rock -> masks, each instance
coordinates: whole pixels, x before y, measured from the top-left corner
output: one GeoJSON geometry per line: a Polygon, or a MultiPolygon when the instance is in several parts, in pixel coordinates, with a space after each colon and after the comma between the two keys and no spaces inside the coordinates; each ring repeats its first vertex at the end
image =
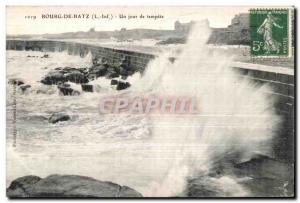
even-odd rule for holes
{"type": "Polygon", "coordinates": [[[55,113],[53,114],[52,114],[48,120],[49,122],[54,124],[55,123],[63,121],[67,121],[70,120],[70,116],[64,113],[55,113]]]}
{"type": "Polygon", "coordinates": [[[54,70],[49,72],[41,81],[43,84],[50,85],[67,82],[68,81],[75,83],[87,83],[88,81],[86,74],[83,69],[78,69],[69,67],[61,68],[59,67],[54,70]]]}
{"type": "Polygon", "coordinates": [[[71,85],[67,83],[58,82],[57,86],[58,84],[58,87],[70,87],[71,85]]]}
{"type": "MultiPolygon", "coordinates": [[[[213,167],[210,170],[209,174],[195,176],[187,180],[187,186],[183,196],[194,197],[230,197],[235,196],[234,184],[239,184],[237,188],[241,188],[246,192],[248,197],[292,197],[294,194],[294,181],[293,164],[288,164],[274,158],[259,154],[255,154],[251,159],[238,163],[227,160],[219,160],[217,165],[222,162],[221,166],[213,167]],[[234,188],[230,189],[224,186],[224,182],[234,188]]],[[[231,158],[235,158],[234,154],[231,158]]]]}
{"type": "Polygon", "coordinates": [[[117,85],[118,84],[118,80],[114,79],[111,80],[111,85],[117,85]]]}
{"type": "Polygon", "coordinates": [[[126,80],[128,76],[123,76],[125,75],[121,76],[122,81],[123,80],[126,80]]]}
{"type": "Polygon", "coordinates": [[[49,58],[49,55],[48,54],[44,54],[41,58],[49,58]]]}
{"type": "Polygon", "coordinates": [[[109,79],[115,78],[119,77],[119,74],[116,72],[110,72],[106,74],[106,78],[109,79]]]}
{"type": "Polygon", "coordinates": [[[82,87],[82,91],[89,92],[93,92],[94,90],[93,85],[87,84],[82,84],[81,87],[82,87]]]}
{"type": "Polygon", "coordinates": [[[199,177],[187,181],[187,186],[185,191],[184,192],[184,196],[191,197],[220,197],[225,196],[225,195],[221,188],[218,187],[218,184],[215,184],[213,180],[207,177],[199,177]]]}
{"type": "Polygon", "coordinates": [[[104,76],[107,72],[107,66],[105,65],[100,64],[102,65],[96,65],[91,68],[90,69],[88,74],[92,76],[92,77],[96,77],[97,78],[101,76],[104,76]]]}
{"type": "Polygon", "coordinates": [[[123,67],[121,67],[120,70],[120,75],[123,76],[128,76],[129,75],[127,70],[123,67]]]}
{"type": "Polygon", "coordinates": [[[57,86],[60,92],[61,93],[65,96],[71,96],[80,95],[80,92],[71,88],[69,84],[68,84],[62,83],[64,84],[60,84],[57,86]]]}
{"type": "Polygon", "coordinates": [[[252,196],[265,197],[290,197],[294,196],[294,165],[277,160],[274,158],[259,154],[257,154],[249,160],[235,165],[234,172],[237,176],[242,177],[251,177],[241,182],[242,186],[243,185],[247,188],[255,195],[252,196]]]}
{"type": "MultiPolygon", "coordinates": [[[[19,187],[19,185],[11,186],[7,189],[7,196],[11,198],[24,197],[41,197],[72,198],[76,197],[87,198],[115,197],[125,198],[126,197],[134,197],[138,198],[143,196],[140,193],[129,187],[125,186],[121,186],[117,184],[110,182],[106,182],[97,180],[89,177],[73,175],[51,175],[46,178],[31,182],[24,187],[19,187]]],[[[26,176],[22,179],[27,179],[28,176],[26,176]]]]}
{"type": "Polygon", "coordinates": [[[235,173],[239,175],[244,175],[255,178],[262,178],[281,179],[289,179],[292,174],[293,176],[293,166],[283,162],[267,156],[259,154],[257,154],[254,156],[249,160],[235,165],[235,173]]]}
{"type": "Polygon", "coordinates": [[[26,191],[29,187],[41,180],[41,178],[37,176],[36,176],[28,175],[30,176],[26,176],[15,179],[7,189],[7,196],[10,197],[29,197],[29,196],[26,191]]]}
{"type": "Polygon", "coordinates": [[[19,86],[20,85],[24,84],[24,81],[22,79],[18,78],[11,78],[13,79],[9,79],[8,84],[15,85],[19,86]]]}
{"type": "Polygon", "coordinates": [[[59,82],[63,83],[66,82],[66,79],[64,75],[61,71],[51,71],[40,81],[44,84],[49,85],[58,84],[59,82]]]}
{"type": "Polygon", "coordinates": [[[80,72],[85,74],[86,76],[88,73],[88,68],[78,68],[78,69],[80,72]]]}
{"type": "Polygon", "coordinates": [[[122,90],[127,88],[131,86],[129,82],[125,82],[119,81],[116,88],[118,90],[122,90]]]}
{"type": "Polygon", "coordinates": [[[19,86],[23,93],[29,88],[32,86],[30,85],[22,84],[24,85],[21,85],[19,86]]]}
{"type": "Polygon", "coordinates": [[[89,81],[87,77],[82,73],[79,71],[71,71],[73,72],[66,73],[64,76],[66,77],[66,81],[69,81],[75,83],[79,83],[79,84],[83,83],[87,83],[89,81]]]}

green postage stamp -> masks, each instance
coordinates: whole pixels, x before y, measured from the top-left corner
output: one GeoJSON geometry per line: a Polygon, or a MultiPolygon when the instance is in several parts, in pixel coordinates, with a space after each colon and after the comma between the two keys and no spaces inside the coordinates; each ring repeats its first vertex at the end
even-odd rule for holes
{"type": "Polygon", "coordinates": [[[250,9],[250,21],[251,43],[251,56],[258,57],[288,57],[290,54],[290,46],[289,31],[290,27],[289,20],[289,9],[250,9]]]}

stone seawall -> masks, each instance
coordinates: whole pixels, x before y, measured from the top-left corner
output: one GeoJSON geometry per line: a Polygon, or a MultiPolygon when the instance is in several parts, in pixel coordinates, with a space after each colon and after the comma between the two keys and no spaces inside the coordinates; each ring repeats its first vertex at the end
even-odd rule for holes
{"type": "Polygon", "coordinates": [[[93,45],[77,43],[70,42],[54,41],[35,41],[13,40],[6,40],[6,50],[26,50],[50,52],[58,51],[59,52],[67,51],[71,55],[79,55],[82,57],[86,56],[90,51],[94,57],[99,57],[106,58],[109,63],[116,63],[120,62],[124,58],[130,61],[130,65],[134,70],[139,71],[143,71],[148,62],[156,57],[150,54],[134,52],[125,50],[121,50],[103,47],[93,45]]]}
{"type": "MultiPolygon", "coordinates": [[[[295,98],[294,93],[295,86],[294,77],[294,71],[293,69],[245,63],[236,62],[231,65],[235,69],[240,73],[242,77],[247,77],[256,83],[261,84],[267,84],[272,87],[272,92],[266,93],[277,100],[275,105],[276,111],[283,119],[283,122],[278,132],[276,132],[277,138],[274,142],[274,151],[278,158],[293,162],[294,158],[294,116],[295,112],[294,105],[295,98]]],[[[122,50],[72,42],[52,41],[34,40],[36,41],[28,40],[6,40],[6,50],[27,50],[53,52],[56,51],[60,52],[65,51],[72,55],[79,55],[82,57],[86,56],[90,51],[94,57],[106,58],[109,63],[120,63],[122,59],[126,58],[129,62],[129,65],[136,71],[143,72],[149,61],[155,58],[156,56],[151,54],[122,50]]]]}

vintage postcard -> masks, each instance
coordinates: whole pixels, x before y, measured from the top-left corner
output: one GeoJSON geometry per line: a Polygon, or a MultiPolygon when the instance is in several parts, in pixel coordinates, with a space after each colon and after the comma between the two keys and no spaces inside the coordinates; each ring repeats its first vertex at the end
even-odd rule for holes
{"type": "Polygon", "coordinates": [[[295,22],[294,7],[250,6],[59,6],[6,6],[6,15],[6,193],[9,198],[211,198],[284,198],[295,198],[295,70],[295,22]]]}

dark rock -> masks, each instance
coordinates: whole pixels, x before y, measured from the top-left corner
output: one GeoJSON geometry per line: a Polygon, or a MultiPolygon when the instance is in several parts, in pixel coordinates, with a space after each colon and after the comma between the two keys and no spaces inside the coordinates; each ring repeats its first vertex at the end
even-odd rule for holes
{"type": "Polygon", "coordinates": [[[221,164],[222,166],[215,167],[211,169],[209,174],[194,177],[187,180],[187,186],[184,195],[190,197],[227,197],[234,196],[236,195],[228,192],[230,191],[223,186],[219,186],[218,180],[223,177],[230,177],[236,180],[239,185],[249,192],[248,196],[255,197],[294,197],[294,181],[293,164],[289,164],[261,154],[255,154],[250,160],[239,163],[231,163],[225,161],[226,164],[221,164]]]}
{"type": "Polygon", "coordinates": [[[122,81],[123,80],[126,80],[128,76],[123,76],[125,75],[121,76],[122,81]]]}
{"type": "Polygon", "coordinates": [[[291,174],[292,176],[293,174],[293,166],[291,165],[267,156],[259,154],[258,154],[249,160],[235,165],[235,173],[241,175],[246,175],[250,177],[257,178],[285,179],[289,179],[291,174]]]}
{"type": "Polygon", "coordinates": [[[36,176],[28,175],[30,176],[26,176],[15,179],[7,189],[7,196],[10,197],[29,197],[29,196],[26,191],[29,187],[41,180],[41,178],[37,176],[36,176]]]}
{"type": "Polygon", "coordinates": [[[78,69],[81,73],[88,74],[88,68],[78,68],[78,69]]]}
{"type": "Polygon", "coordinates": [[[76,83],[86,83],[88,82],[88,78],[82,73],[79,71],[71,71],[73,72],[66,73],[64,76],[66,77],[66,81],[68,81],[76,83]]]}
{"type": "Polygon", "coordinates": [[[114,79],[111,80],[111,85],[117,85],[118,84],[118,80],[114,79]]]}
{"type": "Polygon", "coordinates": [[[57,86],[60,92],[61,93],[66,96],[71,96],[80,95],[80,92],[71,88],[69,84],[67,84],[63,83],[65,84],[60,84],[57,86]]]}
{"type": "MultiPolygon", "coordinates": [[[[143,196],[140,193],[126,186],[121,186],[117,184],[110,182],[106,182],[97,180],[89,177],[73,175],[51,175],[43,179],[39,179],[39,180],[30,184],[25,188],[18,187],[18,185],[12,188],[11,185],[7,190],[7,196],[11,198],[24,197],[47,197],[66,198],[83,197],[81,198],[114,197],[118,197],[122,198],[127,197],[134,197],[138,198],[143,196]]],[[[27,176],[22,178],[27,178],[27,176]]]]}
{"type": "Polygon", "coordinates": [[[131,86],[129,82],[125,82],[119,81],[117,85],[117,89],[116,87],[117,90],[122,90],[127,88],[131,86]]]}
{"type": "Polygon", "coordinates": [[[292,164],[286,163],[264,155],[258,154],[249,160],[235,165],[234,172],[237,176],[244,177],[250,177],[251,179],[244,180],[241,184],[248,188],[254,195],[252,196],[265,197],[290,197],[294,196],[294,165],[292,164]]]}
{"type": "Polygon", "coordinates": [[[90,74],[93,77],[97,77],[95,78],[102,76],[104,76],[107,72],[107,66],[100,64],[102,65],[97,65],[90,68],[89,72],[89,76],[90,74]]]}
{"type": "Polygon", "coordinates": [[[125,68],[121,67],[120,70],[120,75],[123,76],[128,76],[128,72],[125,68]]]}
{"type": "Polygon", "coordinates": [[[207,177],[199,177],[188,181],[186,190],[184,192],[184,196],[191,197],[220,197],[225,196],[224,191],[223,193],[222,188],[219,188],[218,185],[214,184],[212,180],[207,177]]]}
{"type": "Polygon", "coordinates": [[[24,84],[19,86],[23,93],[24,92],[29,88],[32,86],[30,85],[28,85],[24,84]]]}
{"type": "Polygon", "coordinates": [[[9,79],[8,84],[15,85],[19,86],[20,85],[24,84],[24,81],[22,79],[16,78],[11,78],[13,79],[9,79]]]}
{"type": "Polygon", "coordinates": [[[57,86],[58,84],[58,87],[70,87],[71,85],[67,83],[58,82],[57,86]]]}
{"type": "Polygon", "coordinates": [[[58,84],[59,82],[64,83],[62,82],[66,82],[66,78],[62,72],[60,71],[51,71],[40,81],[44,84],[49,85],[58,84]]]}
{"type": "Polygon", "coordinates": [[[41,58],[49,58],[49,55],[48,54],[44,54],[41,58]]]}
{"type": "Polygon", "coordinates": [[[64,113],[55,113],[53,114],[52,114],[48,120],[49,122],[54,124],[55,123],[63,121],[67,121],[70,120],[70,116],[64,113]]]}
{"type": "Polygon", "coordinates": [[[119,77],[119,74],[116,72],[112,71],[108,73],[107,72],[106,77],[108,79],[110,79],[119,77]]]}
{"type": "Polygon", "coordinates": [[[87,84],[82,84],[81,87],[82,87],[82,91],[89,92],[93,92],[94,90],[93,85],[87,84]]]}
{"type": "Polygon", "coordinates": [[[88,81],[88,79],[86,75],[87,73],[82,69],[78,69],[69,67],[61,68],[59,67],[54,70],[55,71],[51,71],[40,81],[44,84],[49,85],[57,84],[60,82],[62,83],[68,81],[76,83],[87,83],[88,81]]]}

